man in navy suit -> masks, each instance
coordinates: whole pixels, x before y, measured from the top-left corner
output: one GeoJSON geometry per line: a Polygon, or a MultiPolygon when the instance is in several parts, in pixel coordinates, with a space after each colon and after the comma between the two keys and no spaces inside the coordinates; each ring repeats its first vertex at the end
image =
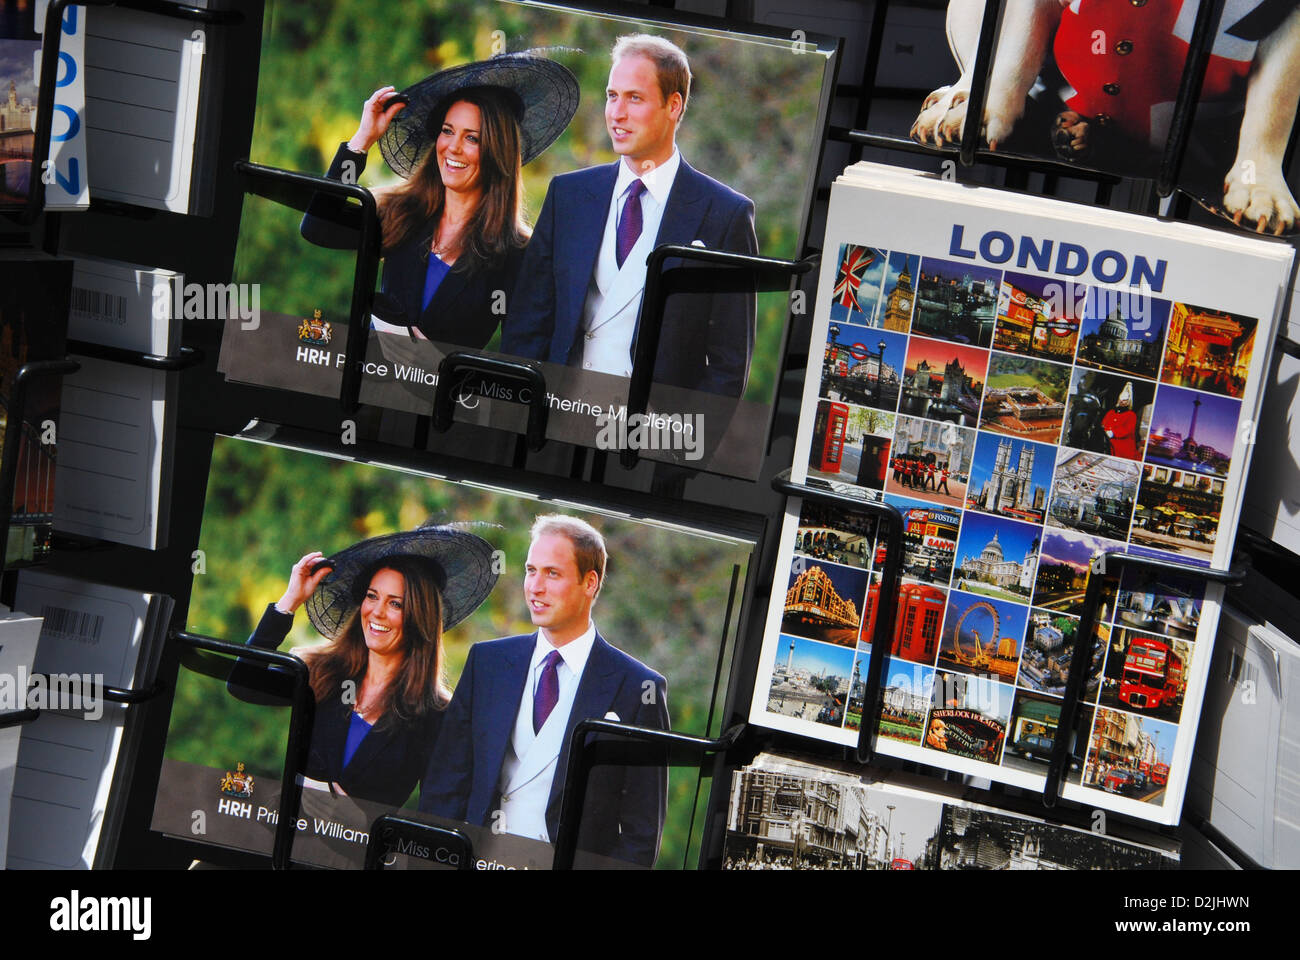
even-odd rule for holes
{"type": "MultiPolygon", "coordinates": [[[[604,581],[606,554],[602,535],[580,518],[547,514],[534,521],[523,589],[536,633],[476,643],[472,646],[421,787],[419,807],[422,811],[548,842],[555,839],[572,731],[581,718],[607,719],[668,730],[665,678],[603,640],[591,620],[591,609],[604,581]]],[[[578,841],[581,850],[651,867],[658,855],[667,799],[667,769],[656,764],[603,764],[592,769],[578,841]]]]}
{"type": "MultiPolygon", "coordinates": [[[[686,54],[664,38],[641,34],[621,37],[613,48],[605,111],[606,125],[618,162],[554,177],[529,244],[503,327],[501,352],[621,376],[630,376],[648,255],[658,245],[675,243],[756,255],[753,201],[691,167],[676,148],[675,136],[689,99],[691,76],[686,54]]],[[[752,292],[676,294],[666,301],[653,381],[736,398],[745,393],[755,336],[755,298],[752,292]]]]}

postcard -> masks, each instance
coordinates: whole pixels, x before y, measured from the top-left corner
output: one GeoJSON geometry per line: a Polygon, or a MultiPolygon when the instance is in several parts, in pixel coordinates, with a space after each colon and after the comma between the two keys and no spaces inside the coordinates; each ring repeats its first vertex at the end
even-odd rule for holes
{"type": "Polygon", "coordinates": [[[840,258],[822,265],[822,290],[853,261],[873,308],[819,298],[811,334],[826,358],[807,370],[792,478],[898,507],[902,568],[892,637],[877,636],[884,601],[878,576],[892,544],[868,514],[823,503],[804,519],[813,497],[791,500],[782,534],[780,583],[773,596],[750,721],[780,731],[851,747],[860,736],[872,655],[884,656],[878,748],[884,754],[1040,791],[1062,712],[1068,672],[1081,642],[1089,645],[1072,742],[1086,769],[1066,777],[1064,797],[1166,824],[1179,818],[1221,591],[1188,577],[1100,569],[1103,554],[1128,552],[1192,566],[1227,566],[1258,417],[1268,350],[1294,252],[1282,244],[1097,209],[1084,221],[1071,204],[948,182],[937,177],[864,163],[851,166],[834,185],[825,246],[840,258]],[[789,656],[790,637],[824,648],[804,672],[812,719],[769,708],[774,672],[789,656]],[[1081,637],[1086,592],[1093,577],[1102,580],[1093,635],[1081,637]]]}
{"type": "MultiPolygon", "coordinates": [[[[246,439],[216,438],[199,543],[204,568],[196,577],[187,623],[191,632],[293,654],[307,663],[315,706],[293,859],[316,865],[355,868],[364,861],[370,825],[378,814],[406,808],[415,817],[469,832],[478,858],[517,868],[547,868],[551,861],[573,730],[581,719],[592,719],[709,735],[717,672],[727,662],[737,624],[727,602],[746,573],[753,543],[724,533],[658,520],[646,523],[593,506],[549,503],[526,491],[437,479],[429,475],[246,439]]],[[[183,840],[267,854],[277,821],[289,710],[273,675],[241,658],[215,676],[181,669],[154,810],[153,829],[183,840]],[[202,811],[206,830],[192,833],[195,811],[202,811]]],[[[688,858],[695,783],[690,772],[664,766],[658,763],[601,764],[593,768],[577,846],[589,866],[682,866],[688,858]]],[[[843,664],[793,658],[792,668],[822,678],[849,673],[852,646],[843,664]]],[[[838,646],[802,641],[838,654],[838,646]]]]}
{"type": "MultiPolygon", "coordinates": [[[[379,22],[364,8],[277,0],[267,4],[251,159],[261,164],[335,179],[371,190],[379,207],[383,272],[369,324],[361,402],[422,415],[431,409],[440,362],[455,351],[533,363],[546,378],[549,438],[733,476],[757,476],[781,368],[792,298],[790,289],[757,291],[753,276],[677,258],[667,260],[648,408],[653,430],[626,429],[633,358],[651,320],[642,315],[651,252],[664,244],[790,260],[800,255],[835,61],[835,42],[694,17],[689,24],[648,8],[640,18],[530,2],[457,0],[435,7],[409,0],[390,5],[379,22]],[[761,164],[735,146],[736,127],[765,130],[778,152],[761,164]],[[437,145],[445,137],[473,137],[446,163],[437,145]],[[635,123],[625,109],[645,110],[642,87],[657,93],[651,113],[635,123]],[[302,90],[313,90],[311,118],[301,112],[302,90]],[[365,36],[364,55],[338,38],[365,36]]],[[[243,208],[233,280],[260,288],[259,322],[225,316],[220,368],[228,379],[325,396],[338,396],[359,237],[355,211],[306,196],[296,210],[249,195],[243,208]]],[[[847,274],[841,295],[846,323],[873,324],[885,262],[862,250],[847,274]]],[[[459,416],[522,433],[527,410],[502,396],[466,390],[459,416]]]]}

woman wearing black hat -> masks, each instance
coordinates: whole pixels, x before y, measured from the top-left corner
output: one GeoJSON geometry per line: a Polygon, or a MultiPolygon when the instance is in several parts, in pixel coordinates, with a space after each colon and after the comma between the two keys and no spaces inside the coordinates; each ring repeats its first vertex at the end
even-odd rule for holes
{"type": "MultiPolygon", "coordinates": [[[[354,182],[364,168],[369,149],[378,142],[386,162],[406,183],[374,190],[380,218],[385,265],[382,297],[377,298],[375,311],[383,329],[409,330],[411,335],[474,349],[485,347],[504,316],[530,231],[522,216],[521,166],[538,156],[558,137],[577,111],[578,82],[566,68],[546,58],[512,53],[442,71],[399,93],[392,86],[380,87],[365,103],[356,134],[338,150],[327,176],[354,182]]],[[[302,231],[307,240],[329,246],[353,246],[355,235],[338,233],[339,206],[319,199],[304,218],[302,231]]]]}
{"type": "MultiPolygon", "coordinates": [[[[370,538],[328,559],[319,552],[308,553],[294,565],[282,597],[268,607],[249,642],[264,649],[276,649],[288,635],[296,610],[305,604],[313,625],[329,642],[293,652],[307,663],[316,709],[305,775],[343,794],[401,807],[425,773],[450,695],[444,684],[442,634],[476,610],[496,583],[491,546],[480,537],[452,524],[370,538]]],[[[235,696],[255,702],[268,702],[251,666],[240,661],[230,675],[228,687],[235,696]]]]}

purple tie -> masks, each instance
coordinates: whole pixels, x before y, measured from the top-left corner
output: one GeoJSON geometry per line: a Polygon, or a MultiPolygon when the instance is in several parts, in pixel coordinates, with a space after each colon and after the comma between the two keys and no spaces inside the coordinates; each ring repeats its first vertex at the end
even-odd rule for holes
{"type": "Polygon", "coordinates": [[[646,189],[642,180],[634,179],[628,189],[627,197],[618,226],[616,241],[616,259],[620,268],[642,232],[643,224],[642,210],[639,197],[646,189]]]}
{"type": "Polygon", "coordinates": [[[553,650],[546,657],[534,702],[533,713],[533,725],[535,734],[539,732],[557,703],[559,694],[559,688],[557,667],[562,658],[559,652],[553,650]]]}

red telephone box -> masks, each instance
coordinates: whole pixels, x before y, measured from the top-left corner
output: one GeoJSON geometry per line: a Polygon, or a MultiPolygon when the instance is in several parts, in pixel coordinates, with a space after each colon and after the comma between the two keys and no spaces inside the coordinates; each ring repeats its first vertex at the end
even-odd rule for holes
{"type": "Polygon", "coordinates": [[[810,452],[809,467],[823,473],[839,473],[843,457],[845,436],[849,412],[848,405],[824,400],[819,400],[815,421],[813,441],[810,452]]]}

